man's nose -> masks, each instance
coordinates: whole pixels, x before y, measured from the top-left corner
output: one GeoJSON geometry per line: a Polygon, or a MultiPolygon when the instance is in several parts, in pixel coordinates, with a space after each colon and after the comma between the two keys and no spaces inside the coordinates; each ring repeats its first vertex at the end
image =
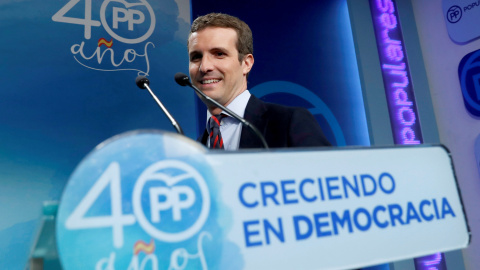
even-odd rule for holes
{"type": "Polygon", "coordinates": [[[199,68],[199,70],[203,73],[208,73],[208,72],[213,70],[213,62],[210,56],[203,56],[199,68]]]}

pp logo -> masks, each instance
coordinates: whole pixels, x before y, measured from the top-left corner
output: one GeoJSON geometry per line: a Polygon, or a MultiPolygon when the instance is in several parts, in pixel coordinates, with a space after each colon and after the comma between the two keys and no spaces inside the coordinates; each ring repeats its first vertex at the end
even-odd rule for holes
{"type": "Polygon", "coordinates": [[[102,24],[107,32],[113,37],[118,40],[125,43],[133,44],[142,42],[149,38],[153,32],[155,27],[155,15],[152,8],[145,0],[141,0],[141,3],[129,3],[123,0],[105,0],[101,6],[100,15],[102,24]],[[147,13],[141,9],[146,9],[149,15],[150,23],[147,31],[140,36],[135,38],[129,38],[121,36],[118,32],[119,28],[119,23],[127,25],[129,33],[134,33],[134,26],[142,25],[145,21],[145,13],[147,13]],[[112,15],[112,22],[111,27],[107,20],[106,15],[108,9],[112,15]]]}
{"type": "Polygon", "coordinates": [[[155,163],[148,167],[139,177],[134,187],[132,200],[134,213],[141,227],[149,234],[159,240],[167,242],[179,242],[187,239],[193,236],[202,228],[208,217],[210,210],[210,198],[208,188],[204,179],[194,168],[187,164],[179,161],[169,160],[155,163]]]}
{"type": "Polygon", "coordinates": [[[458,71],[460,83],[466,109],[472,114],[476,116],[480,116],[480,49],[464,56],[459,65],[458,71]]]}
{"type": "Polygon", "coordinates": [[[457,23],[462,17],[462,10],[459,6],[455,5],[448,9],[446,16],[447,16],[447,20],[451,23],[457,23]]]}

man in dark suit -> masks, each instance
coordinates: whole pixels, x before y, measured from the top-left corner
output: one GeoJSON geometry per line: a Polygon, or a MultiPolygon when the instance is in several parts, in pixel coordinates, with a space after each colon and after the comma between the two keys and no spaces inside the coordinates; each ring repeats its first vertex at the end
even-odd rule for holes
{"type": "MultiPolygon", "coordinates": [[[[291,147],[326,146],[330,145],[313,115],[303,108],[288,107],[275,104],[266,103],[251,95],[247,88],[247,77],[254,63],[253,52],[253,42],[251,30],[246,23],[235,17],[229,15],[217,13],[212,13],[198,18],[193,22],[188,40],[189,70],[192,83],[204,93],[221,104],[227,107],[253,124],[263,134],[270,148],[291,147]]],[[[259,148],[263,147],[260,139],[248,128],[242,128],[242,124],[232,117],[225,116],[220,108],[208,104],[208,115],[206,132],[198,139],[211,148],[223,148],[229,150],[235,150],[239,148],[259,148]]]]}

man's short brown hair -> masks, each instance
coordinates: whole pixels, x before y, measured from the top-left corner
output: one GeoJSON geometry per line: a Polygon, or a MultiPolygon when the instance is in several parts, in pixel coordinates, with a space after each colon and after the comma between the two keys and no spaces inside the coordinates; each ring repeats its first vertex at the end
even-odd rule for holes
{"type": "MultiPolygon", "coordinates": [[[[189,38],[192,33],[200,31],[208,27],[213,27],[230,28],[235,30],[237,34],[237,39],[236,46],[238,51],[238,55],[239,61],[242,61],[245,55],[249,54],[253,54],[253,41],[252,32],[248,25],[243,21],[236,17],[230,15],[219,13],[211,13],[206,15],[198,17],[192,24],[189,36],[189,38]]],[[[187,47],[188,45],[188,39],[187,41],[187,47]]]]}

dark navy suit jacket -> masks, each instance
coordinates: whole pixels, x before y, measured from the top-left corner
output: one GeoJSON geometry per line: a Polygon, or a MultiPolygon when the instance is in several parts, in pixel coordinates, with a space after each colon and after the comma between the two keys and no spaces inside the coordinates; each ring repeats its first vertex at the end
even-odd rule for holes
{"type": "MultiPolygon", "coordinates": [[[[261,132],[270,148],[301,147],[332,146],[324,135],[318,123],[311,113],[306,108],[290,107],[264,102],[252,95],[251,96],[245,110],[244,118],[253,125],[261,132]]],[[[240,149],[256,148],[264,148],[261,141],[252,130],[246,127],[242,127],[241,136],[239,146],[240,149]]],[[[198,137],[198,141],[205,145],[208,138],[208,132],[205,130],[202,136],[198,137]]]]}

